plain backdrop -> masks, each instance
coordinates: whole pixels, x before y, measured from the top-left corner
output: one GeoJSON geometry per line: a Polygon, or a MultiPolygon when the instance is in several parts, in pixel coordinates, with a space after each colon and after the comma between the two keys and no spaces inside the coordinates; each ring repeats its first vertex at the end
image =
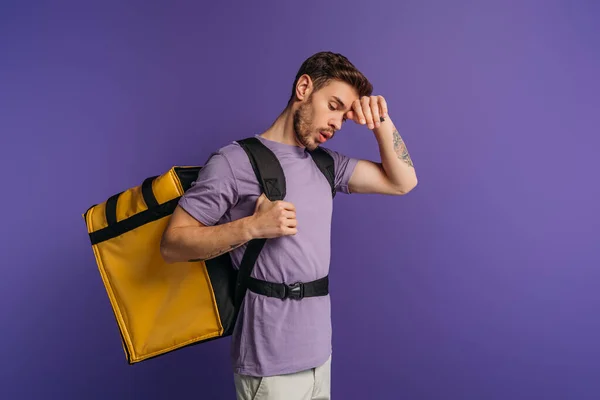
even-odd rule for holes
{"type": "MultiPolygon", "coordinates": [[[[417,1],[97,1],[0,1],[0,207],[1,213],[0,398],[12,399],[234,399],[228,339],[186,349],[133,366],[126,363],[119,336],[81,215],[88,207],[175,165],[202,165],[215,148],[265,130],[284,107],[300,62],[317,51],[331,50],[345,55],[373,81],[375,92],[387,98],[391,116],[405,140],[418,172],[419,186],[406,197],[339,195],[335,201],[331,264],[334,340],[332,391],[335,399],[484,400],[558,399],[583,400],[600,398],[599,290],[600,245],[598,156],[600,125],[600,5],[593,1],[417,1]]],[[[378,160],[377,144],[369,129],[348,123],[328,146],[352,156],[378,160]]]]}

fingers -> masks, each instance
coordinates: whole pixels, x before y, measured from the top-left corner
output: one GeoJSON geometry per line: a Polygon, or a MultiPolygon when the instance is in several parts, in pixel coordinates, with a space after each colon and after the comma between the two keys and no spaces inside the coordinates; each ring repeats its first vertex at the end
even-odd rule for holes
{"type": "Polygon", "coordinates": [[[370,129],[379,128],[381,123],[380,118],[380,111],[378,103],[378,97],[374,96],[370,98],[370,105],[374,126],[374,127],[370,129]]]}
{"type": "Polygon", "coordinates": [[[297,232],[297,226],[296,211],[295,206],[291,203],[283,201],[279,201],[277,206],[281,207],[280,215],[281,233],[283,235],[295,235],[297,232]]]}
{"type": "Polygon", "coordinates": [[[278,201],[279,205],[281,206],[283,210],[286,210],[295,212],[296,210],[295,206],[292,203],[284,201],[278,201]]]}
{"type": "Polygon", "coordinates": [[[352,108],[353,112],[355,119],[354,117],[355,122],[360,123],[358,124],[364,125],[366,122],[365,116],[363,112],[360,100],[355,100],[352,104],[352,108]]]}
{"type": "Polygon", "coordinates": [[[388,106],[386,101],[384,97],[382,96],[378,96],[379,103],[381,111],[381,116],[384,118],[388,118],[388,106]]]}
{"type": "Polygon", "coordinates": [[[282,231],[282,236],[292,236],[297,234],[298,230],[295,228],[286,228],[286,229],[282,231]]]}
{"type": "Polygon", "coordinates": [[[296,212],[294,211],[284,210],[282,215],[287,219],[295,219],[296,217],[296,212]]]}
{"type": "Polygon", "coordinates": [[[381,118],[388,118],[388,106],[383,96],[365,96],[353,102],[351,111],[348,110],[347,117],[362,125],[367,125],[371,129],[379,128],[381,125],[381,118]]]}
{"type": "Polygon", "coordinates": [[[285,215],[281,217],[280,222],[279,234],[284,236],[289,235],[295,235],[297,232],[297,221],[295,218],[295,213],[288,212],[287,219],[285,215]],[[289,213],[293,215],[293,217],[289,217],[289,213]]]}
{"type": "Polygon", "coordinates": [[[361,105],[363,113],[364,114],[366,123],[369,128],[370,129],[374,129],[375,127],[373,119],[373,116],[371,108],[371,98],[367,96],[366,96],[361,99],[361,105]]]}
{"type": "Polygon", "coordinates": [[[352,110],[348,111],[345,116],[347,118],[345,119],[351,120],[358,123],[358,121],[356,117],[356,113],[352,110]]]}
{"type": "Polygon", "coordinates": [[[268,200],[264,193],[262,195],[257,198],[255,205],[255,213],[260,209],[262,204],[266,201],[268,201],[268,200]]]}
{"type": "Polygon", "coordinates": [[[258,207],[262,204],[266,202],[270,202],[270,201],[264,192],[258,198],[256,202],[256,206],[258,207]]]}

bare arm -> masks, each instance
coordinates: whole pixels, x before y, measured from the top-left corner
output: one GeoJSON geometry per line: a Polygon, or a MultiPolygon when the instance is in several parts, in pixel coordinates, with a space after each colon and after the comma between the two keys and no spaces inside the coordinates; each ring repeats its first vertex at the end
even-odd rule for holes
{"type": "Polygon", "coordinates": [[[254,214],[228,223],[214,226],[205,226],[180,207],[176,208],[162,236],[160,249],[163,259],[169,263],[208,260],[229,252],[256,238],[270,238],[297,234],[297,227],[295,207],[290,203],[282,201],[271,202],[263,194],[257,201],[254,214]]]}
{"type": "Polygon", "coordinates": [[[376,163],[368,160],[359,160],[349,184],[350,191],[356,193],[374,193],[400,195],[408,193],[416,186],[418,181],[413,163],[404,141],[387,113],[387,106],[382,96],[374,96],[370,98],[366,97],[354,103],[354,110],[349,116],[358,120],[362,124],[361,118],[372,129],[378,143],[381,161],[376,163]],[[380,116],[387,115],[384,120],[380,122],[380,116]]]}
{"type": "Polygon", "coordinates": [[[160,249],[162,257],[169,263],[206,260],[214,258],[241,246],[254,238],[251,228],[250,217],[244,218],[225,224],[214,226],[205,226],[190,215],[182,208],[178,206],[175,210],[162,237],[160,249]]]}

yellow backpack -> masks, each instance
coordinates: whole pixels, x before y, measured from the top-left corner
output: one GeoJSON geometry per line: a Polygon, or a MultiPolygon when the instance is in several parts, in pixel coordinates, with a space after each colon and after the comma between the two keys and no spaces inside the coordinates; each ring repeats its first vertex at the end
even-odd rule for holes
{"type": "MultiPolygon", "coordinates": [[[[229,253],[207,261],[166,264],[160,253],[160,244],[163,232],[180,198],[197,178],[201,166],[176,166],[161,175],[147,178],[141,184],[109,197],[106,201],[92,206],[83,215],[98,269],[107,293],[121,336],[123,349],[130,365],[187,346],[231,335],[245,294],[254,264],[266,239],[253,240],[248,245],[239,269],[234,269],[229,253]]],[[[255,137],[237,141],[246,152],[264,193],[272,201],[285,199],[285,177],[276,156],[255,137]]],[[[313,159],[330,184],[335,196],[333,159],[323,150],[319,148],[311,153],[313,159]]]]}

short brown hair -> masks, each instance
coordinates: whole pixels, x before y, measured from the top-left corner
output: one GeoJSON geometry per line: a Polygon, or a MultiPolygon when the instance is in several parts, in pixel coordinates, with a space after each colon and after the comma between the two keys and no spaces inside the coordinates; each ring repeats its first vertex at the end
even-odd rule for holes
{"type": "Polygon", "coordinates": [[[357,90],[359,97],[367,96],[371,96],[373,90],[373,86],[365,76],[344,56],[340,54],[327,51],[314,54],[304,61],[296,75],[292,88],[291,96],[288,102],[288,105],[292,103],[295,96],[296,86],[300,77],[305,74],[311,77],[315,93],[332,80],[339,80],[347,83],[357,90]]]}

